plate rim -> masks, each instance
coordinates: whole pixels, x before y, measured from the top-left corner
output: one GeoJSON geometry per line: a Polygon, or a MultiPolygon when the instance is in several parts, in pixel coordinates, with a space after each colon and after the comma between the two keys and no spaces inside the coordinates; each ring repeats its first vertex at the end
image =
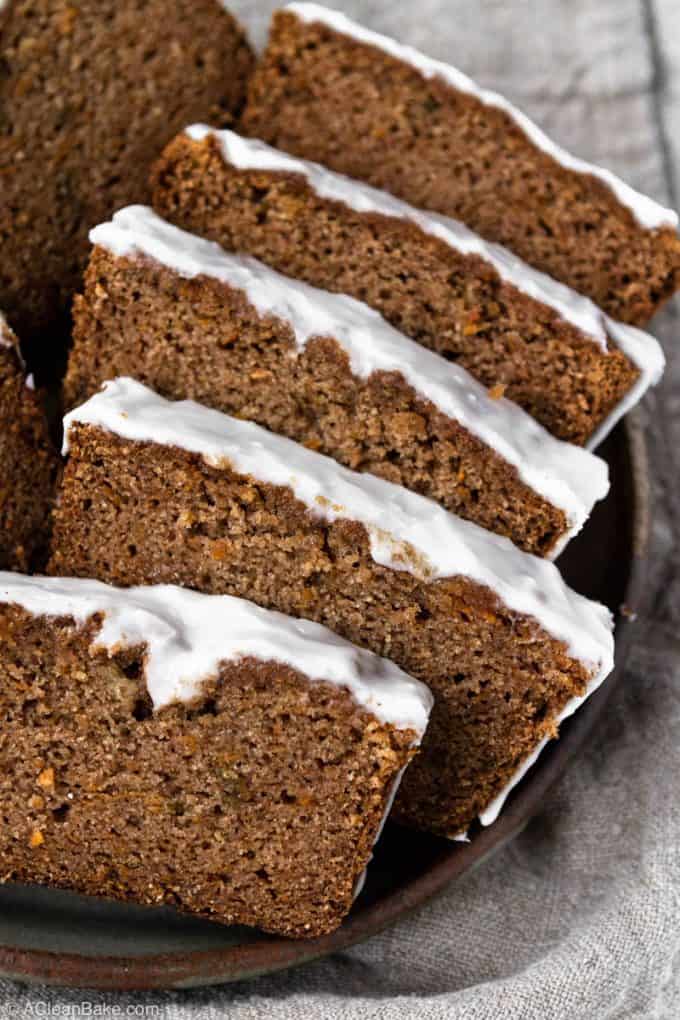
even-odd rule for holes
{"type": "Polygon", "coordinates": [[[447,885],[511,840],[539,810],[540,804],[584,744],[625,667],[634,630],[634,619],[648,595],[647,550],[651,532],[651,490],[648,453],[639,410],[625,418],[622,424],[631,475],[632,530],[628,577],[625,587],[625,604],[632,612],[617,615],[614,669],[600,689],[588,701],[586,707],[569,720],[567,733],[542,754],[539,766],[532,770],[514,792],[495,824],[476,833],[471,843],[459,843],[446,852],[429,869],[364,910],[348,917],[340,928],[332,934],[312,940],[269,939],[220,949],[142,955],[137,957],[97,956],[0,945],[0,976],[26,983],[76,989],[138,991],[202,987],[260,976],[307,963],[359,943],[389,927],[396,920],[416,912],[447,885]]]}

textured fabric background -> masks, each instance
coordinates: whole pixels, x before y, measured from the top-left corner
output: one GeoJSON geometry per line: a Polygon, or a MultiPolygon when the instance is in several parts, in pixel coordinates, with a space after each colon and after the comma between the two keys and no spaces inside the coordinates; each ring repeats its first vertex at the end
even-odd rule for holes
{"type": "MultiPolygon", "coordinates": [[[[655,475],[656,509],[651,575],[655,594],[648,617],[641,619],[628,671],[588,748],[564,778],[538,818],[513,843],[414,917],[360,947],[299,970],[247,983],[194,992],[129,997],[57,992],[0,982],[0,1017],[66,1015],[66,1007],[87,1000],[92,1008],[160,1007],[148,1016],[279,1020],[379,1018],[385,1020],[623,1020],[680,1017],[680,578],[678,479],[680,448],[680,397],[679,310],[677,302],[654,323],[671,361],[665,382],[646,403],[649,445],[655,475]]],[[[680,196],[680,1],[672,0],[422,0],[410,4],[368,0],[337,0],[336,4],[365,23],[454,62],[486,84],[513,97],[555,137],[578,154],[605,163],[636,186],[678,207],[680,196]]],[[[261,43],[274,3],[234,0],[230,4],[261,43]]]]}

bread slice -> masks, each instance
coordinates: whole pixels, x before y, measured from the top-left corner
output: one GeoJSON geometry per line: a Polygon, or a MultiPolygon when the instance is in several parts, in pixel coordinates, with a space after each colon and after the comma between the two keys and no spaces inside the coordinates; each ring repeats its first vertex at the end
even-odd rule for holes
{"type": "Polygon", "coordinates": [[[505,393],[559,438],[585,445],[598,443],[623,413],[660,377],[664,363],[660,347],[651,336],[606,318],[593,303],[524,264],[506,250],[487,243],[455,221],[408,206],[391,195],[227,131],[219,132],[198,124],[169,144],[154,171],[154,206],[157,212],[177,225],[215,241],[227,249],[256,257],[274,268],[319,287],[353,296],[377,310],[396,328],[469,371],[487,388],[503,386],[505,393]]]}
{"type": "Polygon", "coordinates": [[[680,286],[680,243],[677,214],[635,191],[609,171],[572,156],[546,136],[538,126],[502,96],[482,88],[455,68],[359,25],[341,13],[313,3],[292,3],[273,15],[268,45],[250,84],[248,103],[241,122],[243,132],[389,191],[411,203],[459,219],[490,241],[502,243],[532,265],[588,295],[616,319],[643,325],[680,286]]]}
{"type": "Polygon", "coordinates": [[[67,416],[64,429],[68,459],[56,514],[50,573],[89,576],[124,585],[163,581],[215,593],[244,596],[263,606],[322,623],[351,641],[389,658],[432,689],[435,705],[422,750],[407,774],[394,807],[398,820],[448,836],[464,830],[477,815],[492,819],[518,771],[611,669],[613,644],[609,611],[569,590],[553,564],[518,550],[511,542],[452,515],[432,501],[369,474],[356,474],[323,456],[249,422],[234,419],[190,401],[168,402],[137,382],[120,378],[67,416]]]}
{"type": "Polygon", "coordinates": [[[38,564],[47,547],[47,524],[56,482],[58,458],[50,440],[45,412],[40,394],[36,392],[32,376],[27,376],[16,337],[0,313],[0,569],[24,570],[38,564]]]}
{"type": "Polygon", "coordinates": [[[400,334],[368,306],[285,277],[251,258],[227,254],[215,244],[171,226],[145,207],[129,207],[90,232],[94,247],[82,294],[75,303],[74,339],[65,386],[65,403],[69,409],[91,395],[111,376],[130,375],[169,398],[186,398],[255,421],[361,471],[368,471],[431,497],[451,511],[508,537],[528,552],[555,557],[608,490],[607,464],[585,450],[556,440],[516,405],[497,394],[490,394],[465,371],[400,334]]]}
{"type": "Polygon", "coordinates": [[[29,363],[54,369],[65,347],[71,298],[78,288],[88,252],[87,230],[126,203],[146,200],[148,170],[166,142],[187,123],[202,117],[222,126],[231,123],[242,107],[254,57],[241,28],[219,0],[81,0],[76,4],[53,0],[8,0],[0,5],[0,134],[2,270],[0,277],[0,305],[25,346],[29,363]]]}
{"type": "Polygon", "coordinates": [[[254,925],[278,934],[309,937],[334,931],[348,911],[402,772],[417,749],[432,701],[427,689],[384,660],[356,648],[316,624],[291,619],[228,596],[212,597],[166,585],[121,591],[91,580],[55,579],[0,573],[0,603],[3,739],[2,795],[4,823],[0,835],[2,879],[44,885],[150,905],[166,904],[222,923],[254,925]]]}

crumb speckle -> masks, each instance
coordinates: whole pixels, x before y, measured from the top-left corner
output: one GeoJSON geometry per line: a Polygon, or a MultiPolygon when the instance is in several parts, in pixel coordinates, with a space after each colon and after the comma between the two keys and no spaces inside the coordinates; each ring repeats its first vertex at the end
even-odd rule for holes
{"type": "Polygon", "coordinates": [[[32,831],[29,840],[29,846],[33,849],[40,847],[45,842],[43,833],[40,830],[36,829],[32,831]]]}
{"type": "Polygon", "coordinates": [[[37,782],[44,789],[49,790],[53,790],[55,785],[55,776],[53,767],[50,767],[45,769],[39,774],[37,782]]]}

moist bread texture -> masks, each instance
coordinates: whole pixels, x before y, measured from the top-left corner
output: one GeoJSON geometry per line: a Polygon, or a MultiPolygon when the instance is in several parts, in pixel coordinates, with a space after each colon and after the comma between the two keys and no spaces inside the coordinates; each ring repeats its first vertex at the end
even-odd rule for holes
{"type": "Polygon", "coordinates": [[[58,458],[49,438],[46,418],[40,395],[27,380],[16,340],[4,323],[0,314],[0,569],[24,570],[39,565],[47,544],[46,530],[56,481],[58,458]]]}
{"type": "Polygon", "coordinates": [[[465,255],[403,218],[360,211],[318,194],[302,174],[277,170],[241,168],[228,162],[215,134],[197,140],[184,133],[169,144],[153,173],[153,203],[156,211],[176,225],[220,243],[225,249],[251,254],[280,271],[327,290],[349,294],[376,309],[400,331],[465,368],[486,387],[502,386],[507,397],[520,405],[557,437],[584,445],[628,395],[639,377],[639,368],[609,339],[606,350],[551,308],[501,279],[494,267],[475,255],[465,255]]]}
{"type": "MultiPolygon", "coordinates": [[[[421,752],[408,771],[395,805],[395,817],[406,824],[446,835],[462,832],[505,788],[526,758],[547,738],[556,734],[558,717],[572,699],[584,696],[597,668],[578,659],[532,617],[508,608],[493,590],[462,575],[433,579],[413,548],[403,545],[396,569],[373,558],[370,532],[361,522],[347,518],[324,518],[296,497],[288,486],[270,484],[233,470],[227,461],[211,466],[202,455],[172,446],[128,440],[101,427],[72,420],[68,427],[69,456],[55,518],[50,573],[90,576],[123,585],[165,581],[208,592],[244,596],[263,606],[322,623],[344,637],[390,659],[429,686],[436,700],[421,752]]],[[[534,562],[553,572],[553,566],[526,556],[525,570],[532,570],[534,562]]],[[[567,590],[562,587],[555,604],[564,602],[567,590]]],[[[314,505],[324,507],[321,495],[314,505]]]]}
{"type": "Polygon", "coordinates": [[[90,0],[70,5],[58,0],[10,0],[0,13],[0,178],[3,182],[0,215],[3,255],[0,270],[0,303],[25,346],[29,360],[43,367],[49,354],[57,361],[68,325],[68,309],[87,258],[87,230],[122,204],[146,198],[148,168],[168,140],[188,122],[201,115],[218,124],[228,124],[241,107],[254,58],[241,29],[218,0],[90,0]]]}
{"type": "Polygon", "coordinates": [[[415,732],[388,725],[357,703],[347,689],[306,675],[288,665],[247,655],[221,664],[194,699],[153,708],[145,680],[146,645],[108,649],[98,644],[107,614],[95,612],[83,622],[69,615],[33,614],[17,604],[0,604],[0,700],[4,719],[1,780],[4,822],[0,836],[1,880],[34,883],[149,905],[167,905],[226,924],[242,923],[283,935],[310,937],[334,931],[352,905],[355,887],[368,861],[396,780],[414,753],[415,732]]]}
{"type": "MultiPolygon", "coordinates": [[[[449,510],[513,540],[520,547],[541,556],[556,553],[606,490],[606,473],[587,452],[566,449],[544,433],[517,408],[509,408],[507,428],[533,436],[526,448],[538,475],[551,473],[569,489],[577,472],[593,481],[575,494],[580,521],[523,480],[514,463],[509,463],[496,449],[417,392],[399,371],[373,371],[366,379],[353,370],[347,352],[326,328],[338,308],[337,330],[347,322],[346,310],[334,295],[303,290],[299,298],[313,309],[313,301],[326,302],[327,313],[321,331],[298,349],[291,319],[257,312],[246,291],[206,274],[191,279],[148,257],[120,257],[103,247],[95,247],[86,273],[84,292],[74,304],[74,340],[64,392],[67,409],[91,396],[108,377],[133,376],[169,399],[189,399],[254,421],[336,459],[356,471],[368,471],[437,500],[449,510]],[[569,470],[560,467],[560,459],[574,461],[569,470]]],[[[251,271],[265,293],[275,285],[285,296],[296,283],[274,275],[265,266],[240,261],[236,267],[244,276],[251,271]]],[[[373,314],[359,306],[350,309],[368,346],[378,327],[373,314]]],[[[497,407],[471,378],[469,398],[489,419],[497,407]]],[[[195,250],[225,270],[223,254],[194,246],[195,250]]],[[[179,246],[187,236],[171,227],[171,240],[179,246]]],[[[441,377],[456,370],[442,360],[441,377]]],[[[396,344],[413,345],[408,339],[395,333],[396,344]]],[[[134,224],[145,211],[128,210],[134,224]]],[[[417,357],[434,357],[429,352],[417,351],[417,357]]]]}
{"type": "Polygon", "coordinates": [[[643,325],[680,286],[680,240],[674,225],[643,225],[607,184],[584,168],[577,171],[551,154],[536,145],[511,113],[481,99],[479,89],[468,80],[471,92],[457,88],[435,67],[427,74],[417,66],[420,55],[386,51],[372,32],[361,38],[365,30],[314,5],[301,4],[274,14],[268,45],[250,85],[248,103],[241,122],[242,130],[296,155],[308,158],[387,190],[414,204],[460,219],[486,238],[507,245],[529,263],[591,297],[616,319],[643,325]]]}

